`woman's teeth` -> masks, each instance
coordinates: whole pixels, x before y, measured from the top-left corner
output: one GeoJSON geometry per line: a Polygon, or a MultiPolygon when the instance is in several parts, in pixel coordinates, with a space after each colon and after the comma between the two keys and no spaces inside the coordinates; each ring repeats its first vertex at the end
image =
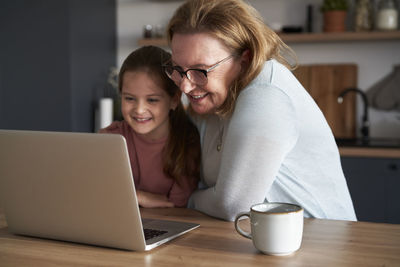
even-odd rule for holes
{"type": "Polygon", "coordinates": [[[204,97],[208,94],[206,93],[202,95],[192,95],[190,96],[194,99],[199,99],[204,97]]]}

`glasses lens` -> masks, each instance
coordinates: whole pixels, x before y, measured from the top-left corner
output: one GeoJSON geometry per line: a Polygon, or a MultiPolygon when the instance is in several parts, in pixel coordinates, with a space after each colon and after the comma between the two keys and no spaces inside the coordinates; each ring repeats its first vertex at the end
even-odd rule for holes
{"type": "Polygon", "coordinates": [[[174,70],[172,66],[165,66],[167,65],[163,66],[164,70],[168,77],[171,77],[172,73],[174,70]]]}
{"type": "Polygon", "coordinates": [[[187,76],[190,81],[194,83],[199,85],[203,85],[207,83],[207,78],[204,72],[203,72],[199,70],[190,70],[187,72],[187,76]]]}
{"type": "Polygon", "coordinates": [[[181,74],[176,70],[175,69],[173,66],[164,66],[165,74],[166,72],[167,76],[175,82],[179,82],[182,78],[181,74]]]}

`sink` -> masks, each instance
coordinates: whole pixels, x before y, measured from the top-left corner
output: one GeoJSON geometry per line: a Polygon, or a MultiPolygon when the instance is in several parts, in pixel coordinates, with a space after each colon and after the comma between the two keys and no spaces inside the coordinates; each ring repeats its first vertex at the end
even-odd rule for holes
{"type": "Polygon", "coordinates": [[[400,139],[378,138],[370,138],[366,140],[365,140],[361,138],[335,138],[336,142],[339,147],[345,147],[343,146],[352,147],[367,147],[386,148],[400,148],[400,139]]]}

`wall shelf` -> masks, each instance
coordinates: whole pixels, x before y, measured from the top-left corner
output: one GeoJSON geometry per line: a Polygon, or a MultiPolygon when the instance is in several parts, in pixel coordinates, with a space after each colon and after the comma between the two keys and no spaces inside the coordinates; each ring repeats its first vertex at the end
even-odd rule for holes
{"type": "MultiPolygon", "coordinates": [[[[329,33],[296,33],[288,34],[278,33],[284,42],[289,43],[321,43],[342,42],[365,41],[373,41],[396,40],[400,40],[400,31],[391,31],[383,32],[374,31],[370,32],[351,32],[329,33]]],[[[166,39],[162,38],[153,38],[149,39],[141,39],[137,42],[139,46],[151,45],[160,46],[167,46],[168,44],[166,39]]]]}
{"type": "Polygon", "coordinates": [[[400,40],[400,31],[391,31],[383,32],[374,31],[370,32],[351,32],[329,33],[307,33],[285,34],[279,34],[284,41],[288,43],[315,43],[334,42],[371,41],[396,40],[400,40]]]}

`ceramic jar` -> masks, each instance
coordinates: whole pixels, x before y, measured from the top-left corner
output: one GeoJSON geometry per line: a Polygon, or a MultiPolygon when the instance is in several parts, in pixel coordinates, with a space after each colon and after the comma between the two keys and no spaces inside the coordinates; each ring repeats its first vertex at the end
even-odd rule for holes
{"type": "Polygon", "coordinates": [[[397,3],[393,0],[381,0],[378,4],[378,10],[376,16],[376,29],[379,30],[397,30],[398,26],[398,12],[396,4],[397,3]]]}

